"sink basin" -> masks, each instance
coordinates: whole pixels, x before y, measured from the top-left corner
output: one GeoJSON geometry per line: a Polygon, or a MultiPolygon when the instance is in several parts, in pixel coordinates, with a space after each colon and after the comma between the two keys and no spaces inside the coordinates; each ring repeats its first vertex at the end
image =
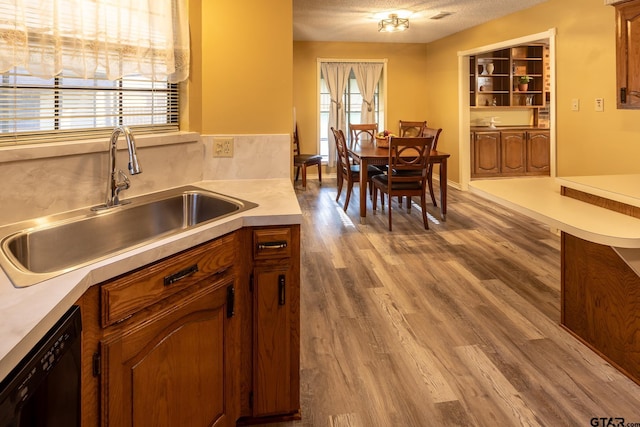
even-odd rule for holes
{"type": "Polygon", "coordinates": [[[256,204],[200,189],[196,187],[188,186],[129,199],[127,204],[104,210],[93,211],[88,208],[28,221],[2,229],[0,233],[2,254],[0,263],[16,287],[28,286],[144,244],[150,243],[155,240],[253,208],[256,204]]]}

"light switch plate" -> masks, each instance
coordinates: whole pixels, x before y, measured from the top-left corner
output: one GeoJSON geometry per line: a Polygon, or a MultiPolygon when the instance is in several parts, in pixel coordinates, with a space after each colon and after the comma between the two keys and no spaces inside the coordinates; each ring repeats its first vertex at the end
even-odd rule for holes
{"type": "Polygon", "coordinates": [[[575,98],[571,100],[571,110],[574,111],[579,111],[579,99],[575,98]]]}
{"type": "Polygon", "coordinates": [[[596,98],[595,101],[595,111],[598,112],[603,112],[604,110],[604,99],[602,98],[596,98]]]}

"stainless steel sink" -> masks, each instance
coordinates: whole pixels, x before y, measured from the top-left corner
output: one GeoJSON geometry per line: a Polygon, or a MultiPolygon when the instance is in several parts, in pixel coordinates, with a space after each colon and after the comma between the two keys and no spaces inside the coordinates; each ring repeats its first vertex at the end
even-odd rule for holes
{"type": "Polygon", "coordinates": [[[0,263],[16,287],[28,286],[144,244],[237,213],[253,208],[256,204],[200,189],[196,187],[188,186],[128,199],[130,203],[105,210],[93,211],[88,208],[28,221],[0,229],[2,255],[0,263]]]}

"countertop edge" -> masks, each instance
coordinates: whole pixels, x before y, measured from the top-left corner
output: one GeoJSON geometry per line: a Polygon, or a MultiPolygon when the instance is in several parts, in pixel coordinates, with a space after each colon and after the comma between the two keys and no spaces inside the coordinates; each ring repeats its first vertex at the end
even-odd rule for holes
{"type": "Polygon", "coordinates": [[[640,207],[640,175],[628,175],[588,176],[580,176],[556,178],[557,182],[562,186],[580,191],[607,199],[633,206],[640,207]]]}
{"type": "Polygon", "coordinates": [[[567,232],[575,236],[595,243],[622,248],[640,248],[640,219],[635,218],[560,195],[560,184],[555,178],[547,177],[536,177],[534,178],[520,178],[497,180],[472,181],[469,185],[470,191],[492,201],[507,207],[557,229],[567,232]]]}

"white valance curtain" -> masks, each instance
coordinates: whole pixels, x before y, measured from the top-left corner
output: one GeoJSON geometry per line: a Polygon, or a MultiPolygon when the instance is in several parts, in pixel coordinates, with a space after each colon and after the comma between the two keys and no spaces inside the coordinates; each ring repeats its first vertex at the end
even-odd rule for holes
{"type": "Polygon", "coordinates": [[[6,72],[17,66],[25,69],[32,75],[47,79],[67,70],[80,78],[92,78],[99,72],[104,72],[111,81],[127,75],[139,74],[154,80],[168,79],[172,84],[188,78],[190,61],[188,19],[188,0],[0,0],[0,72],[6,72]]]}
{"type": "Polygon", "coordinates": [[[383,67],[383,63],[372,63],[321,62],[321,71],[330,94],[331,104],[329,112],[328,135],[329,154],[328,163],[331,167],[335,165],[336,157],[336,144],[331,128],[340,129],[346,134],[346,112],[342,102],[346,85],[352,70],[353,70],[359,90],[363,98],[361,113],[361,123],[375,123],[375,89],[380,78],[383,67]]]}

